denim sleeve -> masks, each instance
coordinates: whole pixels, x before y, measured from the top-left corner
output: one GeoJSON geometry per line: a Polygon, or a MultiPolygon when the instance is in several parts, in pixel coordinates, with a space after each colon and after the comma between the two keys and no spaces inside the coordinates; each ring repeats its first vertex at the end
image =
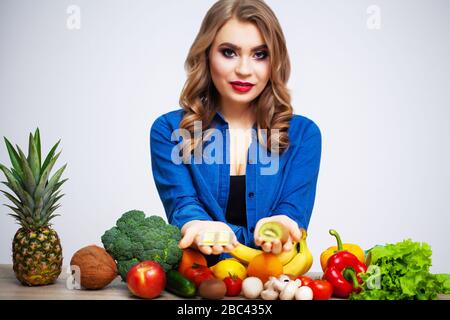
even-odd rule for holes
{"type": "Polygon", "coordinates": [[[197,193],[194,187],[190,173],[186,164],[177,164],[173,162],[171,156],[173,148],[179,143],[171,140],[172,132],[166,119],[162,116],[155,120],[151,128],[150,136],[151,163],[153,176],[157,189],[165,210],[169,223],[181,228],[187,222],[194,220],[212,220],[198,199],[197,193]]]}
{"type": "Polygon", "coordinates": [[[281,215],[285,215],[297,222],[299,227],[307,229],[311,216],[314,204],[321,157],[322,142],[320,129],[313,121],[304,134],[303,140],[294,152],[289,169],[286,173],[286,179],[281,193],[282,195],[279,202],[276,207],[268,216],[281,215]]]}

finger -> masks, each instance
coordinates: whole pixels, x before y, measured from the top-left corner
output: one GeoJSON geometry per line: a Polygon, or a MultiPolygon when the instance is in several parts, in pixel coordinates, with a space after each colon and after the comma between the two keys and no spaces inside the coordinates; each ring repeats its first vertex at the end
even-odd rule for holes
{"type": "Polygon", "coordinates": [[[223,250],[225,251],[223,252],[230,252],[232,251],[240,244],[235,236],[234,236],[231,242],[231,243],[228,244],[224,246],[223,250]]]}
{"type": "Polygon", "coordinates": [[[212,252],[212,250],[210,246],[200,246],[198,247],[200,251],[206,255],[210,255],[212,252]]]}
{"type": "Polygon", "coordinates": [[[255,245],[257,246],[261,246],[263,242],[262,237],[261,239],[258,235],[256,238],[255,236],[255,245]]]}
{"type": "Polygon", "coordinates": [[[179,243],[179,247],[182,249],[187,248],[192,244],[197,234],[196,230],[193,228],[188,228],[186,231],[185,235],[183,237],[180,241],[179,243]]]}
{"type": "Polygon", "coordinates": [[[263,251],[268,252],[268,253],[271,252],[272,248],[272,243],[270,242],[264,242],[262,246],[263,251]]]}
{"type": "Polygon", "coordinates": [[[281,253],[282,249],[282,245],[280,240],[279,239],[275,239],[272,243],[272,253],[277,254],[281,253]]]}
{"type": "Polygon", "coordinates": [[[221,254],[223,251],[223,247],[221,246],[213,246],[212,249],[212,254],[217,255],[221,254]]]}
{"type": "Polygon", "coordinates": [[[234,244],[231,244],[227,245],[223,247],[223,251],[228,253],[233,251],[234,250],[236,246],[232,245],[234,244]]]}
{"type": "Polygon", "coordinates": [[[295,242],[299,242],[302,236],[302,232],[297,226],[290,228],[290,236],[291,236],[293,241],[295,242]]]}
{"type": "Polygon", "coordinates": [[[287,252],[291,251],[293,246],[291,237],[289,237],[287,242],[283,245],[283,251],[287,252]]]}
{"type": "Polygon", "coordinates": [[[239,241],[238,241],[236,236],[233,232],[230,240],[229,243],[225,245],[224,243],[224,246],[231,246],[236,247],[239,243],[239,241]]]}

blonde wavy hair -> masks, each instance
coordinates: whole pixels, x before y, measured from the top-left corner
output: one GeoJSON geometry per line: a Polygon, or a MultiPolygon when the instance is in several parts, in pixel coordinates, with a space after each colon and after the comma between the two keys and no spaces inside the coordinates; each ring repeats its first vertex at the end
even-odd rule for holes
{"type": "Polygon", "coordinates": [[[179,128],[189,130],[191,138],[183,141],[183,156],[185,160],[202,141],[202,135],[194,140],[194,121],[201,121],[203,130],[208,129],[215,114],[218,104],[219,95],[212,81],[210,72],[208,55],[216,35],[220,28],[231,18],[236,18],[241,21],[254,23],[260,31],[268,47],[271,70],[270,78],[267,85],[258,97],[251,102],[251,107],[255,107],[258,137],[259,142],[273,153],[280,154],[289,147],[288,131],[293,112],[291,104],[291,97],[287,85],[291,68],[284,35],[277,18],[268,5],[262,0],[218,0],[209,10],[204,18],[199,31],[189,51],[185,64],[187,78],[180,96],[179,103],[185,112],[179,128]],[[262,129],[266,129],[266,135],[262,136],[262,129]],[[278,143],[272,143],[273,139],[278,139],[278,143]]]}

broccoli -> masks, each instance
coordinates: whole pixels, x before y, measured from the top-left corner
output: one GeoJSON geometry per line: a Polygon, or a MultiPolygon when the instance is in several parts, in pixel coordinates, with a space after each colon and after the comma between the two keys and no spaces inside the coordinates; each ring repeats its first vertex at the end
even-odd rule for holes
{"type": "Polygon", "coordinates": [[[182,256],[182,250],[178,247],[178,243],[181,238],[181,231],[176,227],[166,223],[161,217],[157,216],[146,217],[144,212],[135,210],[124,213],[117,221],[116,225],[104,233],[101,239],[104,247],[111,256],[116,260],[120,276],[126,282],[126,275],[129,269],[139,262],[146,260],[152,260],[158,262],[163,267],[165,271],[176,268],[182,256]]]}

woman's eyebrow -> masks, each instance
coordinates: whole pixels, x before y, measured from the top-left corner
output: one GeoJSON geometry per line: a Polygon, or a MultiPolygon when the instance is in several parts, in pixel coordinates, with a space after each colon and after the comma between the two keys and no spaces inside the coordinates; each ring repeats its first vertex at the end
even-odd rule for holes
{"type": "MultiPolygon", "coordinates": [[[[242,49],[238,46],[231,43],[226,42],[221,44],[220,43],[219,47],[223,46],[227,46],[232,48],[233,49],[238,51],[242,49]]],[[[263,45],[259,45],[253,48],[252,47],[252,51],[254,51],[262,49],[268,49],[268,48],[266,44],[261,44],[263,45]]]]}

